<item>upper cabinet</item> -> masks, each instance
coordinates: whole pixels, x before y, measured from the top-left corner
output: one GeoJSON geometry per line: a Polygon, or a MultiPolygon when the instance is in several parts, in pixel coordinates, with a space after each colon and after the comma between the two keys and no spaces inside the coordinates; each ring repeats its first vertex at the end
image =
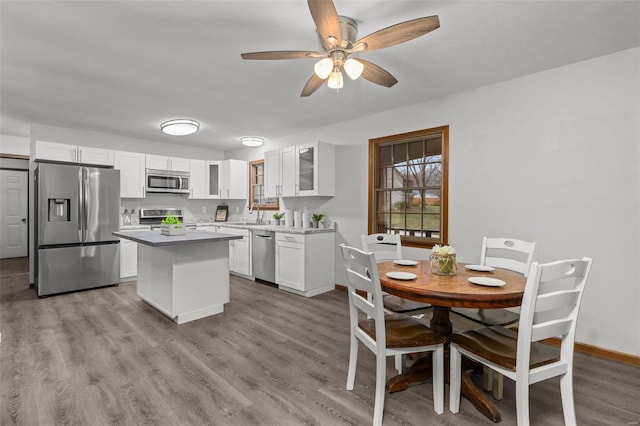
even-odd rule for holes
{"type": "Polygon", "coordinates": [[[186,158],[170,157],[150,154],[146,154],[146,168],[162,170],[179,171],[190,172],[190,160],[186,158]]]}
{"type": "Polygon", "coordinates": [[[120,193],[122,198],[145,198],[145,154],[119,151],[115,151],[115,161],[114,168],[120,170],[120,193]]]}
{"type": "Polygon", "coordinates": [[[276,151],[265,152],[265,196],[269,197],[316,196],[335,196],[335,145],[328,144],[320,141],[283,148],[276,151]]]}
{"type": "Polygon", "coordinates": [[[206,198],[213,199],[246,199],[248,188],[248,165],[246,161],[238,160],[226,160],[222,161],[205,161],[205,176],[206,198]]]}
{"type": "Polygon", "coordinates": [[[190,185],[191,189],[190,193],[189,198],[196,199],[203,199],[207,198],[206,171],[206,160],[200,160],[190,159],[190,185]]]}
{"type": "Polygon", "coordinates": [[[35,158],[38,160],[48,160],[73,163],[114,166],[114,151],[106,149],[64,144],[41,141],[36,141],[36,149],[35,158]]]}

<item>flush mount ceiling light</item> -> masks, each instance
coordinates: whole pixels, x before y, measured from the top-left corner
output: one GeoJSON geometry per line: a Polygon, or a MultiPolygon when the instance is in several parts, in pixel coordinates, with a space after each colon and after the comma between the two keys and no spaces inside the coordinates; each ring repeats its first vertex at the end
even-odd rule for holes
{"type": "Polygon", "coordinates": [[[242,145],[250,147],[258,147],[263,145],[264,141],[264,139],[259,137],[242,137],[240,138],[242,145]]]}
{"type": "Polygon", "coordinates": [[[200,123],[194,120],[190,119],[174,119],[161,123],[160,127],[162,132],[169,135],[178,136],[183,136],[192,134],[199,130],[200,123]]]}

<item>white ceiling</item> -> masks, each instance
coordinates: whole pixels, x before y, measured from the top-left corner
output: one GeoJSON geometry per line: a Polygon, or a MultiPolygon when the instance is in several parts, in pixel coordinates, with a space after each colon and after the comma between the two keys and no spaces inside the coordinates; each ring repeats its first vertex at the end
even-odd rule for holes
{"type": "Polygon", "coordinates": [[[427,100],[634,47],[640,46],[640,1],[466,1],[334,0],[338,13],[358,20],[360,37],[396,23],[423,16],[439,15],[442,28],[414,40],[379,51],[365,52],[360,56],[385,68],[400,81],[392,88],[379,87],[365,80],[347,81],[338,94],[324,86],[308,99],[298,95],[313,71],[313,59],[278,61],[244,61],[239,53],[269,50],[317,50],[318,46],[313,22],[305,0],[156,1],[0,1],[0,133],[28,137],[30,122],[224,150],[237,147],[240,135],[261,135],[267,140],[427,100]],[[181,138],[161,135],[158,124],[168,118],[193,118],[203,123],[199,133],[181,138]]]}

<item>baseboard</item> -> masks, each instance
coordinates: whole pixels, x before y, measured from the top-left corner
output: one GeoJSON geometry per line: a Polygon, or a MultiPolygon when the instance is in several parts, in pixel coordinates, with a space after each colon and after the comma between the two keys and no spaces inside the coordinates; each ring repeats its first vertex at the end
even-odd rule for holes
{"type": "MultiPolygon", "coordinates": [[[[640,367],[640,356],[637,356],[607,349],[579,342],[576,341],[574,351],[598,357],[604,359],[610,360],[638,367],[640,367]]],[[[560,340],[556,338],[544,340],[545,342],[556,346],[560,346],[560,340]]],[[[335,286],[336,290],[347,292],[347,287],[342,285],[336,284],[335,286]]]]}
{"type": "MultiPolygon", "coordinates": [[[[583,353],[601,358],[618,362],[638,367],[640,367],[640,357],[633,355],[615,351],[583,343],[577,342],[576,341],[574,349],[577,352],[583,353]]],[[[560,339],[556,338],[543,340],[544,342],[556,346],[560,346],[560,339]]]]}

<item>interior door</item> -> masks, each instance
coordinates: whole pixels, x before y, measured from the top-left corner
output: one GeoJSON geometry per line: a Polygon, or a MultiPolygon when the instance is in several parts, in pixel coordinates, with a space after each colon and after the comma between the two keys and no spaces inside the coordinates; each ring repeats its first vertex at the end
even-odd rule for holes
{"type": "Polygon", "coordinates": [[[0,203],[0,258],[26,257],[28,254],[28,227],[27,223],[28,213],[28,172],[16,170],[0,170],[0,195],[2,200],[0,203]]]}

